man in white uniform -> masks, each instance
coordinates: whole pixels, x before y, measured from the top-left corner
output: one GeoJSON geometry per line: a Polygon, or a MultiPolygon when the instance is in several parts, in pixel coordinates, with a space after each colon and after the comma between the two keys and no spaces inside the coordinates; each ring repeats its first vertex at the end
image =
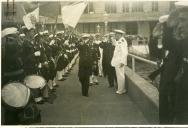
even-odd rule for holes
{"type": "Polygon", "coordinates": [[[127,90],[125,88],[125,67],[127,64],[127,59],[128,51],[127,42],[123,36],[123,35],[125,32],[121,30],[114,30],[115,34],[115,39],[112,39],[113,43],[115,46],[114,54],[112,59],[111,64],[114,68],[115,66],[116,76],[117,76],[118,90],[116,92],[117,94],[121,94],[126,93],[127,90]]]}

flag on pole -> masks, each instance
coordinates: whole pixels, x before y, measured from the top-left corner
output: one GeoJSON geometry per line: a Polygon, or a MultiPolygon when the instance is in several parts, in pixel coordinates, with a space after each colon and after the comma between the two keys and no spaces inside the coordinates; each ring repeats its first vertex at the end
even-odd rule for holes
{"type": "Polygon", "coordinates": [[[67,25],[72,27],[75,28],[79,20],[87,5],[85,2],[80,2],[76,4],[69,5],[62,7],[61,11],[62,17],[62,21],[66,27],[67,25]]]}
{"type": "Polygon", "coordinates": [[[23,20],[25,25],[27,28],[28,29],[35,28],[36,21],[37,22],[39,22],[39,8],[36,8],[35,10],[23,16],[23,20]]]}

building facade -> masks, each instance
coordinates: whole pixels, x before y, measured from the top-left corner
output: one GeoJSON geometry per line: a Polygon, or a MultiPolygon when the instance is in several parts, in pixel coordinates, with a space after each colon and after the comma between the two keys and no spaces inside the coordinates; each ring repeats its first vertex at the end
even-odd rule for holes
{"type": "MultiPolygon", "coordinates": [[[[114,1],[110,0],[112,1],[90,1],[87,6],[76,27],[76,30],[81,33],[96,33],[98,32],[102,34],[106,34],[114,29],[121,29],[125,31],[129,35],[139,35],[145,37],[149,37],[152,31],[160,16],[165,14],[169,14],[169,13],[174,7],[173,8],[174,2],[172,1],[129,1],[114,1]]],[[[23,10],[19,8],[21,8],[21,3],[15,2],[17,4],[13,5],[9,4],[9,9],[7,12],[7,4],[5,3],[2,4],[2,24],[9,22],[7,21],[13,21],[23,23],[22,18],[23,14],[23,10]],[[11,17],[12,17],[13,20],[9,20],[12,18],[11,17]]],[[[55,19],[41,17],[40,20],[43,24],[46,24],[46,28],[50,30],[52,30],[55,24],[55,19]]],[[[61,20],[61,16],[59,13],[59,16],[57,20],[57,24],[56,28],[60,30],[65,28],[61,20]]],[[[66,4],[68,3],[66,2],[60,1],[60,6],[66,4]]]]}
{"type": "Polygon", "coordinates": [[[98,2],[90,2],[87,7],[79,22],[76,29],[80,32],[89,33],[94,33],[99,32],[103,34],[107,33],[113,30],[114,29],[120,29],[125,30],[127,34],[132,35],[138,35],[146,37],[148,38],[152,31],[160,16],[165,14],[169,14],[169,13],[173,7],[173,2],[167,1],[100,1],[102,2],[96,1],[98,2]]]}

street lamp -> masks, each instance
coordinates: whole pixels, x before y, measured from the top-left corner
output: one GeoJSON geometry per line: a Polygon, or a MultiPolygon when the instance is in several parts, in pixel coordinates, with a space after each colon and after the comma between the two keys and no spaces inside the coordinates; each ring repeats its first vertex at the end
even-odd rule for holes
{"type": "Polygon", "coordinates": [[[97,28],[97,33],[101,32],[100,31],[100,25],[98,23],[97,28]]]}
{"type": "Polygon", "coordinates": [[[107,34],[108,22],[108,16],[110,15],[105,12],[103,16],[104,16],[104,20],[105,28],[105,34],[107,34]]]}

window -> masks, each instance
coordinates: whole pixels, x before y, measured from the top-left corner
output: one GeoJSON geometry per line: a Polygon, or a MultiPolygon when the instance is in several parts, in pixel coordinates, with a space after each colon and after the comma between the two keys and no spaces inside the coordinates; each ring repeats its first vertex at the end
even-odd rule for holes
{"type": "Polygon", "coordinates": [[[5,4],[4,5],[4,14],[6,18],[7,19],[11,19],[9,20],[13,19],[16,13],[16,7],[14,1],[12,2],[8,2],[5,4]]]}
{"type": "Polygon", "coordinates": [[[119,23],[115,23],[111,22],[112,23],[108,23],[108,31],[111,32],[115,29],[119,28],[118,27],[117,24],[119,23]]]}
{"type": "Polygon", "coordinates": [[[170,1],[170,6],[169,11],[171,11],[175,9],[175,1],[170,1]]]}
{"type": "Polygon", "coordinates": [[[137,22],[127,22],[126,25],[126,34],[130,35],[134,35],[138,33],[138,29],[137,22]]]}
{"type": "Polygon", "coordinates": [[[143,12],[143,2],[132,2],[132,12],[143,12]]]}
{"type": "Polygon", "coordinates": [[[84,11],[84,13],[89,13],[94,11],[93,7],[93,3],[91,2],[90,1],[84,11]]]}
{"type": "Polygon", "coordinates": [[[158,2],[157,1],[153,1],[152,4],[152,11],[158,11],[158,2]]]}
{"type": "Polygon", "coordinates": [[[129,12],[129,2],[124,2],[123,5],[123,12],[129,12]]]}
{"type": "Polygon", "coordinates": [[[104,23],[100,22],[102,23],[79,23],[76,28],[80,33],[97,33],[98,32],[97,29],[97,25],[99,25],[100,26],[99,33],[104,33],[104,23]]]}
{"type": "Polygon", "coordinates": [[[116,2],[112,1],[110,2],[106,2],[105,5],[105,11],[108,13],[116,13],[116,2]]]}

